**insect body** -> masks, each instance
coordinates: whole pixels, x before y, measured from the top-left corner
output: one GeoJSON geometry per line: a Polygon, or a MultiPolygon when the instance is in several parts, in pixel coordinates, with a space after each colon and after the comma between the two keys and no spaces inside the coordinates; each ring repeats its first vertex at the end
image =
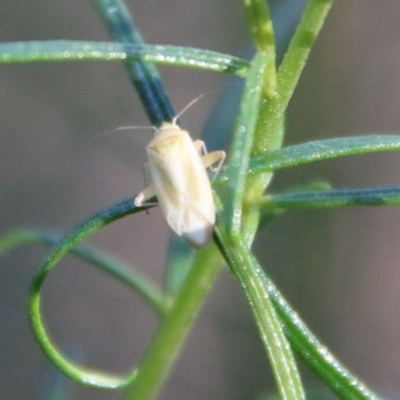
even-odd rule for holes
{"type": "Polygon", "coordinates": [[[147,147],[148,162],[146,166],[151,178],[151,185],[138,195],[134,201],[135,206],[141,206],[152,197],[156,196],[166,219],[169,225],[175,233],[182,237],[191,245],[196,248],[201,248],[207,245],[211,239],[213,226],[215,222],[215,208],[210,181],[206,169],[210,168],[214,173],[218,172],[225,158],[225,152],[219,151],[207,153],[204,143],[199,140],[193,141],[188,132],[181,129],[173,119],[172,123],[164,123],[156,132],[155,136],[147,147]],[[218,162],[216,169],[211,167],[218,162]]]}

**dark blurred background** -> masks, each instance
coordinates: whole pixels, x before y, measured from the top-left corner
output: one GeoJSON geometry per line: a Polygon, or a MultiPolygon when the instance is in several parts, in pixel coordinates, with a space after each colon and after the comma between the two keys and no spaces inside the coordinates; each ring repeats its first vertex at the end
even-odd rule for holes
{"type": "MultiPolygon", "coordinates": [[[[0,234],[22,227],[35,227],[65,230],[101,208],[139,192],[144,186],[143,172],[144,148],[151,135],[148,131],[109,135],[101,134],[122,125],[148,125],[145,115],[121,65],[117,63],[84,62],[0,66],[0,234]]],[[[346,365],[384,397],[400,399],[400,210],[395,207],[361,207],[336,210],[292,211],[273,222],[257,239],[254,250],[267,271],[312,329],[346,365]]],[[[400,30],[400,5],[398,1],[336,0],[289,108],[286,145],[310,140],[370,133],[400,132],[400,30]]],[[[69,258],[59,265],[46,284],[43,298],[45,318],[54,339],[67,354],[91,366],[120,372],[128,370],[143,354],[157,320],[139,299],[132,296],[126,289],[90,267],[69,258]]],[[[251,399],[275,387],[251,315],[236,282],[224,271],[215,286],[162,393],[161,400],[212,399],[251,399]]],[[[61,378],[41,353],[30,332],[26,314],[27,288],[45,250],[26,246],[0,258],[0,399],[119,399],[120,393],[83,389],[61,378]]],[[[239,1],[132,0],[128,2],[146,42],[206,48],[242,56],[250,44],[239,1]]],[[[89,1],[3,0],[0,6],[0,41],[63,39],[109,40],[89,1]]],[[[158,209],[150,213],[126,218],[91,238],[90,242],[113,252],[159,283],[162,279],[170,232],[158,209]]],[[[400,156],[394,153],[341,159],[278,172],[271,187],[276,191],[315,180],[325,180],[341,188],[400,184],[400,156]]],[[[216,90],[194,105],[180,120],[197,137],[230,78],[216,74],[163,67],[161,72],[175,108],[180,111],[190,100],[209,90],[216,90]]],[[[277,22],[282,33],[297,21],[294,15],[303,2],[279,2],[277,22]]],[[[314,388],[315,380],[305,372],[305,383],[314,388]]]]}

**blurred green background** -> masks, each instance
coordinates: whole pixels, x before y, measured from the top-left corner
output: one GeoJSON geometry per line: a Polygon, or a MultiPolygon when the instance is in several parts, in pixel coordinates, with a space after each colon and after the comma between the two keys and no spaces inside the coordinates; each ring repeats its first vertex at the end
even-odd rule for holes
{"type": "MultiPolygon", "coordinates": [[[[66,230],[100,208],[139,192],[144,187],[143,166],[150,131],[101,135],[121,125],[149,125],[121,64],[116,63],[84,62],[76,63],[13,65],[0,67],[0,234],[22,227],[36,227],[66,230]]],[[[361,207],[336,210],[292,211],[278,218],[256,240],[255,251],[266,270],[312,329],[346,365],[380,394],[395,399],[400,397],[400,210],[395,207],[361,207]]],[[[288,110],[286,145],[324,138],[375,133],[400,133],[400,29],[400,5],[399,1],[336,0],[288,110]]],[[[50,277],[43,297],[45,318],[54,339],[71,357],[104,370],[125,371],[139,360],[158,322],[144,304],[119,285],[94,269],[67,258],[50,277]]],[[[162,400],[210,399],[229,400],[251,399],[275,387],[251,315],[236,282],[225,272],[220,276],[161,395],[162,400]]],[[[27,288],[45,249],[29,247],[17,250],[0,259],[0,399],[118,399],[121,393],[83,389],[62,379],[41,353],[30,332],[26,315],[27,288]],[[69,397],[56,397],[58,389],[69,397]]],[[[206,48],[240,56],[250,43],[240,1],[130,0],[128,4],[146,42],[206,48]]],[[[0,6],[0,41],[61,39],[109,40],[89,1],[4,0],[0,6]]],[[[162,282],[165,256],[170,232],[158,208],[111,225],[89,241],[115,253],[157,281],[162,282]]],[[[394,153],[335,160],[277,173],[271,189],[276,191],[315,180],[326,180],[338,188],[362,187],[399,184],[400,156],[394,153]]],[[[205,91],[215,90],[196,104],[181,118],[184,127],[197,137],[230,78],[216,74],[163,67],[161,72],[176,111],[205,91]]],[[[286,13],[298,7],[301,0],[285,2],[290,7],[280,14],[279,22],[290,26],[286,13]]],[[[313,387],[313,378],[305,373],[305,382],[313,387]]]]}

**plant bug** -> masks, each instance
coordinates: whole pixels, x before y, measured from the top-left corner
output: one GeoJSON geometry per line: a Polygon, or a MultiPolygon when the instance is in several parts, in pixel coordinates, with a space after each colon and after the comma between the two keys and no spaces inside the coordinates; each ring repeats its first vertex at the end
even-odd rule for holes
{"type": "Polygon", "coordinates": [[[171,123],[165,122],[156,130],[155,135],[146,148],[148,159],[146,166],[152,183],[134,199],[135,206],[139,207],[152,197],[157,196],[158,201],[167,222],[174,232],[183,238],[194,248],[204,248],[211,240],[212,232],[215,221],[215,208],[210,181],[206,169],[210,168],[216,175],[220,169],[225,158],[225,151],[207,152],[204,142],[200,140],[193,141],[188,132],[180,128],[177,124],[178,115],[171,123]],[[217,166],[212,168],[217,162],[217,166]]]}

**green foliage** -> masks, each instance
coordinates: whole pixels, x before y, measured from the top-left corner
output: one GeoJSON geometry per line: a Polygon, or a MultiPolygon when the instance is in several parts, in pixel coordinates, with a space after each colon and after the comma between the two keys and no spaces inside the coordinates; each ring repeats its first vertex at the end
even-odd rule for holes
{"type": "Polygon", "coordinates": [[[154,64],[201,69],[222,73],[234,74],[245,79],[245,86],[227,163],[214,185],[218,192],[215,199],[220,206],[214,234],[214,244],[198,252],[171,246],[168,279],[165,288],[158,288],[116,258],[97,249],[81,245],[82,241],[105,226],[125,216],[145,211],[147,207],[135,208],[132,198],[125,200],[97,213],[64,235],[38,231],[20,231],[9,234],[0,241],[0,252],[22,245],[43,244],[53,246],[31,282],[29,309],[30,322],[36,338],[44,353],[63,373],[82,385],[102,389],[124,388],[124,399],[152,399],[157,396],[205,299],[221,269],[226,263],[241,287],[252,312],[273,371],[278,392],[282,399],[304,399],[305,395],[294,353],[341,399],[377,399],[376,395],[346,369],[315,337],[292,309],[270,280],[250,250],[259,226],[286,209],[297,207],[332,207],[362,204],[400,204],[400,188],[376,188],[338,191],[319,184],[275,194],[266,192],[274,171],[307,163],[346,156],[399,149],[400,139],[395,135],[381,135],[325,140],[282,148],[284,114],[310,52],[332,4],[332,0],[310,0],[280,66],[276,65],[274,32],[267,1],[243,0],[245,16],[257,51],[250,63],[239,58],[206,50],[171,46],[153,46],[144,43],[122,0],[96,0],[95,6],[116,43],[59,41],[6,43],[0,45],[0,64],[15,63],[85,60],[123,61],[152,124],[158,126],[175,116],[154,64]],[[72,254],[117,279],[142,296],[158,315],[160,324],[141,363],[126,376],[117,376],[76,365],[61,354],[48,336],[41,313],[41,289],[45,279],[63,257],[72,254]]]}

